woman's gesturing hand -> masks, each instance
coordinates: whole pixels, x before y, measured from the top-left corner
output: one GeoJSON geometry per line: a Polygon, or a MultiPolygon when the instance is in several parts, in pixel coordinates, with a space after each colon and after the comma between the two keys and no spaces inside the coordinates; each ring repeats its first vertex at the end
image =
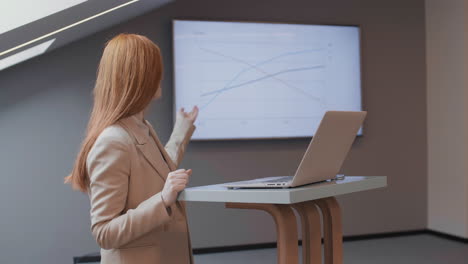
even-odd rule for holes
{"type": "Polygon", "coordinates": [[[198,115],[199,109],[197,106],[194,106],[191,112],[185,112],[183,107],[181,108],[179,112],[179,116],[180,116],[189,120],[193,123],[194,123],[198,115]]]}
{"type": "Polygon", "coordinates": [[[175,203],[178,193],[183,190],[186,186],[189,180],[190,175],[192,174],[192,170],[179,169],[169,173],[162,191],[162,197],[167,206],[170,206],[175,203]]]}

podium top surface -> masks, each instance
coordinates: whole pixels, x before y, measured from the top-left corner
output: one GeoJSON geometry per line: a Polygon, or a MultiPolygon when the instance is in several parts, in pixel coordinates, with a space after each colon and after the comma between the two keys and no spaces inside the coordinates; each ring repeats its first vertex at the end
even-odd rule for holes
{"type": "Polygon", "coordinates": [[[250,203],[288,204],[289,204],[335,196],[356,192],[385,187],[387,186],[387,176],[346,176],[343,180],[329,181],[311,184],[293,188],[269,189],[229,189],[222,184],[218,184],[194,187],[187,188],[179,194],[178,200],[197,202],[227,202],[250,203]]]}

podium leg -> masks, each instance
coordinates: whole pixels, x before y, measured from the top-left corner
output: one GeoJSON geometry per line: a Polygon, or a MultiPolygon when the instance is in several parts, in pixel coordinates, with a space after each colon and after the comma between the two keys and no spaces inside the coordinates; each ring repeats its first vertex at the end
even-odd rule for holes
{"type": "Polygon", "coordinates": [[[277,254],[278,264],[293,264],[298,263],[298,239],[296,219],[293,211],[289,205],[275,204],[242,203],[225,203],[225,208],[250,209],[254,209],[266,211],[273,217],[276,225],[277,237],[277,254]]]}
{"type": "Polygon", "coordinates": [[[319,211],[317,207],[314,203],[310,202],[303,202],[290,205],[298,212],[301,218],[302,232],[302,264],[322,264],[322,247],[321,224],[320,215],[319,211]]]}
{"type": "Polygon", "coordinates": [[[326,198],[308,202],[309,203],[315,203],[319,207],[322,212],[323,218],[324,242],[324,248],[325,264],[343,264],[342,232],[342,224],[340,207],[337,201],[334,197],[326,198]]]}

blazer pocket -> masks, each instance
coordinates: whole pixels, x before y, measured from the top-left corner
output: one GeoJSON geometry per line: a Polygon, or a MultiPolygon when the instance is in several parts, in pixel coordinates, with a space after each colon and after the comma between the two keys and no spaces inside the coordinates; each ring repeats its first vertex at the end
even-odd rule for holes
{"type": "Polygon", "coordinates": [[[128,264],[139,263],[143,264],[148,263],[160,263],[161,257],[160,247],[156,245],[143,245],[139,246],[122,248],[117,251],[119,251],[120,259],[122,264],[128,264]]]}
{"type": "Polygon", "coordinates": [[[141,245],[132,245],[119,248],[117,249],[120,250],[125,250],[139,248],[151,247],[155,247],[157,245],[153,244],[143,244],[141,245]]]}

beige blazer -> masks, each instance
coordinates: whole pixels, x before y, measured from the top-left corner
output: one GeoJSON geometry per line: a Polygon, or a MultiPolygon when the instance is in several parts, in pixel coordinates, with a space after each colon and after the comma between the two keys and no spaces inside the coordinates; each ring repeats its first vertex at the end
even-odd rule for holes
{"type": "Polygon", "coordinates": [[[130,116],[107,128],[100,134],[87,157],[87,171],[90,178],[90,185],[89,194],[91,206],[90,214],[91,218],[91,231],[101,249],[101,263],[106,264],[180,264],[193,263],[193,258],[185,208],[185,203],[178,201],[168,209],[161,198],[161,192],[167,176],[170,171],[176,170],[183,156],[186,147],[196,127],[190,121],[186,119],[177,120],[172,134],[167,144],[163,146],[148,121],[144,123],[135,116],[130,116]],[[149,126],[151,136],[156,142],[159,150],[151,144],[147,126],[149,126]],[[163,159],[158,155],[157,151],[161,151],[163,159]]]}

